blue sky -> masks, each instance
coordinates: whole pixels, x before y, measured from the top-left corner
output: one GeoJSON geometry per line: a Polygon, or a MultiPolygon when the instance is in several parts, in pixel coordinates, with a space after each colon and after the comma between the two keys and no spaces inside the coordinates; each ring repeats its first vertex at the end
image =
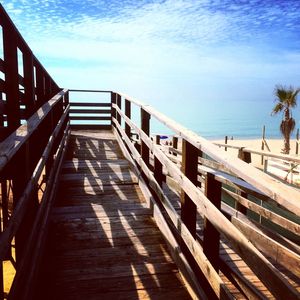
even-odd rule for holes
{"type": "MultiPolygon", "coordinates": [[[[34,52],[60,86],[70,88],[90,88],[119,90],[145,101],[176,118],[183,108],[194,111],[202,106],[211,106],[207,112],[204,107],[199,114],[212,112],[226,103],[237,101],[259,106],[263,102],[273,105],[273,88],[277,84],[300,86],[300,0],[241,0],[237,1],[223,0],[175,0],[169,1],[91,0],[85,1],[73,0],[30,0],[10,1],[6,0],[1,2],[34,52]]],[[[265,114],[270,114],[268,105],[265,114]]]]}

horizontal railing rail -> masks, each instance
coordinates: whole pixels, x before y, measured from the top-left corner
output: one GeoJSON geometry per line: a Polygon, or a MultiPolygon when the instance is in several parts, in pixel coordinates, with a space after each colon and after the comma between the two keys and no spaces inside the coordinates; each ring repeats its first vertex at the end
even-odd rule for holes
{"type": "Polygon", "coordinates": [[[226,148],[230,148],[240,150],[247,153],[261,155],[265,157],[277,158],[282,160],[296,163],[300,163],[300,157],[299,157],[292,155],[283,154],[272,152],[261,150],[256,149],[248,147],[239,146],[237,145],[233,145],[221,143],[213,143],[217,146],[226,148]]]}
{"type": "MultiPolygon", "coordinates": [[[[1,263],[8,260],[12,261],[11,268],[15,267],[15,274],[13,282],[8,294],[9,299],[31,299],[34,294],[34,286],[43,250],[47,230],[48,218],[51,205],[55,195],[57,178],[68,140],[70,129],[68,116],[70,107],[68,100],[68,90],[63,90],[56,95],[39,109],[22,125],[2,142],[0,144],[0,165],[2,216],[6,216],[2,221],[2,229],[0,235],[0,253],[1,263]],[[12,190],[8,189],[7,186],[12,186],[12,190]]],[[[6,298],[2,285],[0,299],[6,298]]],[[[3,273],[8,270],[1,269],[1,276],[3,280],[3,273]]]]}
{"type": "MultiPolygon", "coordinates": [[[[299,271],[300,265],[298,246],[292,241],[280,236],[275,240],[268,236],[263,226],[259,229],[255,227],[256,222],[248,218],[246,210],[250,208],[255,210],[265,217],[274,220],[299,238],[300,192],[281,183],[244,162],[234,158],[220,151],[218,147],[175,122],[149,106],[124,94],[112,92],[112,119],[115,133],[120,137],[138,169],[142,171],[142,176],[154,193],[159,205],[166,213],[175,231],[184,244],[183,250],[191,261],[195,260],[217,297],[231,298],[230,294],[219,274],[219,268],[228,275],[231,271],[224,267],[225,262],[221,263],[219,255],[220,237],[224,238],[274,296],[278,298],[299,298],[298,293],[276,267],[274,263],[282,263],[286,261],[284,254],[291,259],[290,266],[294,264],[299,271]],[[173,156],[175,162],[159,143],[159,137],[154,140],[151,136],[151,118],[154,118],[173,131],[175,135],[181,138],[182,150],[180,156],[173,156]],[[248,194],[252,189],[256,196],[260,196],[260,202],[268,200],[290,214],[293,220],[287,220],[273,210],[270,214],[268,209],[251,201],[245,191],[246,186],[248,194]],[[174,204],[166,192],[166,185],[170,186],[168,178],[172,179],[179,191],[180,197],[180,216],[176,210],[174,204]],[[204,161],[209,161],[213,164],[217,164],[231,175],[217,173],[210,167],[202,168],[204,161]],[[236,210],[221,201],[225,193],[229,194],[239,205],[236,210]],[[132,104],[140,109],[140,126],[132,121],[132,104]],[[203,238],[196,232],[197,214],[204,219],[203,238]],[[229,183],[239,190],[235,192],[228,188],[229,183]],[[131,137],[133,133],[138,136],[138,140],[131,137]],[[268,254],[272,257],[271,261],[268,254]]],[[[248,296],[259,295],[251,287],[251,283],[243,282],[240,287],[248,296]]],[[[298,271],[294,272],[299,276],[298,271]]]]}
{"type": "Polygon", "coordinates": [[[96,90],[70,89],[70,115],[71,127],[74,129],[111,129],[111,91],[100,90],[96,90]],[[90,97],[95,95],[94,99],[90,97]]]}

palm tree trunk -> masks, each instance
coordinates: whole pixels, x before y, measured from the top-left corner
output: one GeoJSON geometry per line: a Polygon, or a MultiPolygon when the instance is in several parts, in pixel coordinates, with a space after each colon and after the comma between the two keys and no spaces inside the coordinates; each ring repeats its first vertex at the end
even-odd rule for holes
{"type": "Polygon", "coordinates": [[[285,154],[289,154],[290,150],[290,131],[289,133],[287,129],[286,132],[284,139],[284,152],[285,154]]]}
{"type": "Polygon", "coordinates": [[[285,122],[284,139],[284,152],[285,154],[289,154],[290,150],[290,133],[291,133],[288,125],[290,117],[290,112],[288,108],[286,108],[285,113],[285,122]]]}

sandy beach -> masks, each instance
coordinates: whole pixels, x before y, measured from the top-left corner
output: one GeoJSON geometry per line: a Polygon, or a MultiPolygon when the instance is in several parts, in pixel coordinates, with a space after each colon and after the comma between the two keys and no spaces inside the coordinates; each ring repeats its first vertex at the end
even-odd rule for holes
{"type": "MultiPolygon", "coordinates": [[[[262,144],[262,140],[260,139],[234,139],[232,140],[228,139],[228,145],[230,145],[249,148],[257,150],[261,150],[262,144]]],[[[283,139],[268,139],[266,141],[269,148],[272,153],[276,153],[281,154],[281,150],[283,147],[283,139]]],[[[261,161],[261,156],[256,154],[252,154],[251,156],[252,162],[253,165],[259,168],[262,168],[261,161]]],[[[295,156],[296,154],[296,140],[292,138],[290,145],[291,146],[290,155],[295,156]]],[[[227,153],[232,155],[233,157],[237,157],[238,155],[238,149],[227,148],[227,153]]],[[[214,140],[211,142],[216,143],[220,143],[224,144],[226,140],[222,139],[224,140],[214,140]]],[[[268,151],[267,147],[265,145],[264,150],[264,151],[268,151]]],[[[225,151],[224,147],[221,147],[222,150],[225,151]]],[[[300,146],[299,148],[299,153],[300,151],[300,146]]]]}

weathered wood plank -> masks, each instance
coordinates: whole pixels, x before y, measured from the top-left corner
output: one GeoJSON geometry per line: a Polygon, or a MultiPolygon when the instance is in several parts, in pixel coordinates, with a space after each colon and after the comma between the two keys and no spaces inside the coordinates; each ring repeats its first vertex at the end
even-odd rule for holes
{"type": "MultiPolygon", "coordinates": [[[[115,296],[121,299],[132,299],[133,295],[142,295],[140,299],[159,298],[170,295],[179,299],[191,299],[178,273],[178,269],[171,258],[167,247],[159,230],[155,225],[152,217],[152,213],[147,207],[141,192],[136,183],[138,178],[129,170],[128,162],[106,156],[100,161],[96,158],[66,161],[61,179],[61,184],[56,206],[52,211],[51,232],[49,236],[49,245],[53,256],[46,267],[49,272],[43,274],[52,274],[51,281],[46,281],[50,295],[57,299],[103,299],[115,296]],[[103,180],[108,181],[104,185],[103,180]]],[[[89,147],[87,133],[82,147],[89,147]]],[[[81,139],[77,134],[77,142],[81,143],[81,139]]],[[[102,149],[104,153],[111,149],[102,149]]],[[[72,147],[78,147],[74,143],[72,147]]]]}

